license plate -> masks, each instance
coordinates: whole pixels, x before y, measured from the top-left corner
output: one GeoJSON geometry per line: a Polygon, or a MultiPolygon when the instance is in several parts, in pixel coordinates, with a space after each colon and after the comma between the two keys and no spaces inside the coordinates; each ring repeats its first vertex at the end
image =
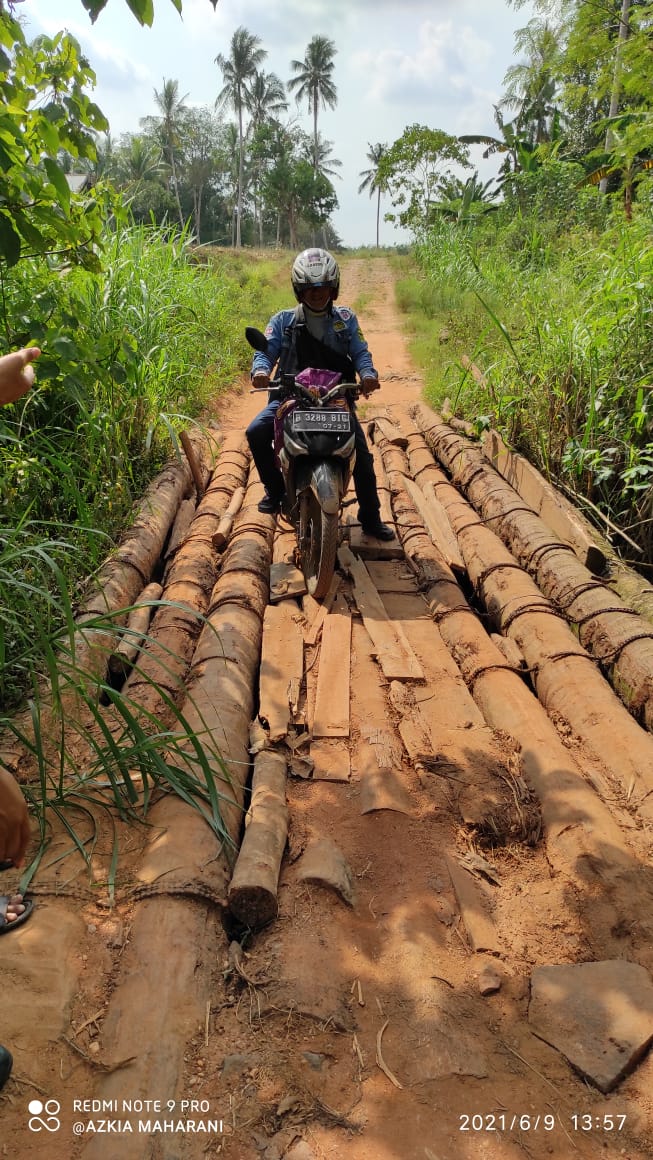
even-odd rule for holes
{"type": "Polygon", "coordinates": [[[339,410],[316,410],[307,411],[292,411],[291,420],[292,429],[296,431],[312,432],[351,433],[351,417],[349,411],[339,410]]]}

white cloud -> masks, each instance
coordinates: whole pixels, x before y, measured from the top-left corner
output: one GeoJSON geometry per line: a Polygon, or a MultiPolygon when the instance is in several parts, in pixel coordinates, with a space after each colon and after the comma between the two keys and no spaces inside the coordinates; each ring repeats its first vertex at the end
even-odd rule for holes
{"type": "MultiPolygon", "coordinates": [[[[334,78],[338,93],[338,109],[320,112],[320,132],[334,143],[334,155],[342,160],[341,180],[334,182],[341,206],[333,220],[344,241],[352,245],[375,240],[375,207],[365,194],[357,195],[361,171],[369,167],[365,157],[369,143],[394,141],[410,123],[418,122],[453,133],[493,132],[493,105],[500,96],[503,76],[511,61],[514,29],[525,26],[531,16],[528,6],[516,13],[504,0],[458,0],[455,9],[450,0],[284,0],[284,4],[261,0],[219,0],[215,13],[208,0],[183,0],[183,19],[169,0],[155,0],[154,27],[143,30],[129,12],[125,0],[109,0],[94,26],[85,15],[81,0],[29,0],[23,7],[30,36],[67,27],[79,41],[98,77],[94,99],[109,119],[113,135],[138,130],[140,118],[155,112],[153,94],[165,77],[177,80],[190,105],[213,105],[222,80],[214,56],[228,52],[232,34],[240,24],[259,37],[268,54],[264,67],[287,81],[292,58],[303,58],[307,44],[315,33],[331,37],[337,46],[334,78]]],[[[289,111],[308,131],[312,126],[305,107],[291,102],[289,111]]],[[[382,241],[401,240],[387,224],[382,227],[382,241]]],[[[484,180],[493,175],[482,165],[484,180]]]]}

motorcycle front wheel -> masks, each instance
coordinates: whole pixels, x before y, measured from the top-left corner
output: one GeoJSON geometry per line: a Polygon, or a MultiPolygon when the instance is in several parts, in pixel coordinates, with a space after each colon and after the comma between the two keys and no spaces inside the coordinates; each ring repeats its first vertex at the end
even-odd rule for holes
{"type": "Polygon", "coordinates": [[[305,497],[306,508],[302,539],[300,546],[301,567],[307,585],[308,593],[316,599],[321,599],[326,595],[334,574],[338,541],[339,513],[326,513],[319,504],[313,492],[309,492],[305,497]]]}

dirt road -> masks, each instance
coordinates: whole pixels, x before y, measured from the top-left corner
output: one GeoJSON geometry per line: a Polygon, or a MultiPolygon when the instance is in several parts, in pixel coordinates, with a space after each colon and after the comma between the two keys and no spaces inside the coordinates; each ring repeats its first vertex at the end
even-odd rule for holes
{"type": "MultiPolygon", "coordinates": [[[[72,889],[42,894],[30,922],[3,942],[3,1009],[0,1038],[16,1056],[15,1075],[0,1096],[0,1155],[53,1160],[223,1157],[229,1160],[507,1160],[606,1156],[640,1160],[653,1154],[653,999],[651,829],[642,798],[615,780],[619,752],[598,752],[556,712],[547,717],[534,696],[532,664],[481,660],[492,622],[468,571],[411,568],[398,543],[386,552],[362,541],[350,530],[351,553],[363,556],[384,611],[374,611],[349,556],[342,555],[340,588],[319,636],[311,602],[284,599],[287,633],[304,633],[303,672],[296,707],[297,733],[320,739],[311,775],[305,744],[297,744],[287,784],[289,827],[274,922],[250,934],[197,895],[137,902],[118,889],[113,909],[71,871],[72,889]],[[143,1087],[147,1074],[167,1077],[167,1090],[143,1087]],[[139,921],[139,907],[156,906],[149,927],[139,921]],[[339,693],[350,684],[346,708],[339,693]]],[[[415,476],[405,436],[409,407],[420,399],[421,383],[406,354],[388,265],[350,260],[345,264],[343,301],[357,307],[384,386],[382,399],[362,412],[381,418],[377,442],[390,473],[381,486],[389,500],[395,453],[415,476]],[[403,424],[394,448],[381,431],[383,418],[403,424]]],[[[243,430],[259,404],[243,387],[218,408],[224,434],[243,430]]],[[[290,642],[259,691],[261,714],[292,677],[290,642]]],[[[177,817],[160,835],[180,859],[196,831],[177,817]]],[[[124,838],[125,886],[147,843],[139,833],[124,838]]],[[[288,542],[277,537],[275,560],[289,560],[288,542]]],[[[100,843],[98,857],[105,868],[112,844],[100,843]]],[[[651,736],[638,726],[645,762],[651,736]]]]}

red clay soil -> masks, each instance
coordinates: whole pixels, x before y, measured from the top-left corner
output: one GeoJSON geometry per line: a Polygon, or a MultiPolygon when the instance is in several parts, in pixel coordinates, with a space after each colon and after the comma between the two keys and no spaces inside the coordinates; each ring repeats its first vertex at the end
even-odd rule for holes
{"type": "MultiPolygon", "coordinates": [[[[220,924],[220,908],[194,899],[169,899],[166,923],[151,926],[147,948],[130,942],[138,901],[109,907],[75,878],[74,855],[62,862],[60,898],[36,891],[37,909],[21,931],[1,940],[3,1005],[0,1038],[15,1054],[15,1073],[0,1096],[0,1157],[41,1160],[219,1157],[223,1160],[536,1160],[609,1157],[643,1160],[653,1154],[653,1060],[647,1053],[610,1095],[603,1095],[534,1031],[528,1020],[532,973],[536,967],[626,958],[653,972],[651,831],[616,789],[609,799],[620,880],[593,875],[581,858],[549,861],[537,802],[524,779],[518,746],[510,734],[487,726],[432,620],[426,601],[404,559],[375,566],[387,611],[401,627],[425,674],[402,684],[384,678],[346,578],[342,586],[352,618],[349,781],[288,778],[289,840],[281,871],[278,918],[262,931],[242,939],[239,955],[220,924]],[[130,1085],[130,1059],[116,1059],[105,1021],[123,961],[131,963],[134,1005],[125,1004],[119,1018],[133,1029],[134,1049],[170,1055],[170,1089],[136,1093],[130,1085]],[[302,856],[313,840],[335,841],[350,869],[351,899],[301,878],[302,856]],[[179,957],[179,1004],[162,1013],[156,985],[140,977],[159,956],[169,970],[179,957]],[[388,807],[367,811],[371,758],[386,746],[388,807]],[[474,876],[460,869],[459,859],[475,855],[474,876]],[[84,1102],[111,1091],[105,1110],[84,1102]],[[192,973],[187,972],[189,938],[196,957],[192,973]],[[129,1108],[136,1096],[151,1104],[129,1108]]],[[[342,300],[358,311],[384,386],[376,410],[419,401],[422,384],[407,354],[388,263],[345,261],[342,300]]],[[[222,431],[242,430],[261,404],[244,383],[216,408],[222,431]]],[[[564,752],[593,789],[604,784],[601,766],[563,729],[564,752]]],[[[123,826],[120,874],[129,881],[152,835],[123,826]]],[[[185,859],[196,837],[175,832],[175,850],[185,859]]],[[[108,868],[113,843],[107,838],[95,857],[108,868]]],[[[62,836],[47,854],[48,865],[70,845],[62,836]]],[[[610,1006],[610,995],[596,994],[597,1007],[610,1006]]]]}

